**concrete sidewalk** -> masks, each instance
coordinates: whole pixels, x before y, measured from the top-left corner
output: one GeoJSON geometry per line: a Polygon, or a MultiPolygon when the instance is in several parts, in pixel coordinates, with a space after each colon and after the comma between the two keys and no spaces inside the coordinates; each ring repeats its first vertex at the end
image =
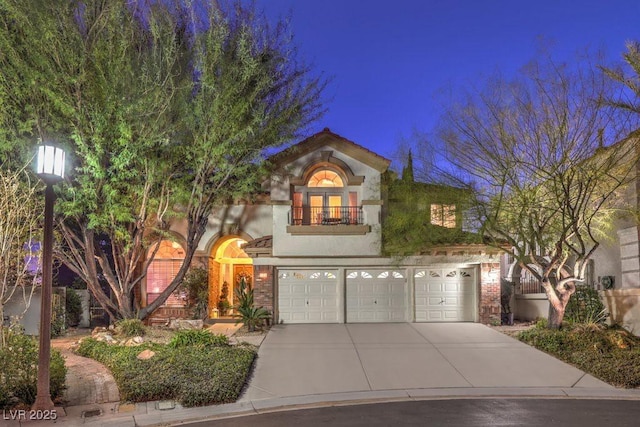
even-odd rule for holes
{"type": "MultiPolygon", "coordinates": [[[[360,324],[338,325],[290,325],[273,327],[261,345],[253,374],[245,391],[237,403],[193,408],[184,408],[172,402],[150,402],[132,405],[112,403],[65,407],[66,415],[57,419],[57,424],[101,426],[145,426],[178,424],[184,422],[289,409],[377,402],[432,399],[541,397],[548,398],[629,399],[640,400],[640,390],[617,389],[512,338],[479,324],[464,323],[460,324],[360,324]]],[[[44,422],[28,422],[27,426],[50,425],[44,422]]]]}

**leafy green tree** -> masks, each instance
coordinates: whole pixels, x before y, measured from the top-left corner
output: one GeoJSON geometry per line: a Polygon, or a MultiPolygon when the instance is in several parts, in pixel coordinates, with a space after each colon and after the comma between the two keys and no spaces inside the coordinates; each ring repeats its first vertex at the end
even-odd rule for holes
{"type": "Polygon", "coordinates": [[[185,276],[214,206],[251,190],[259,175],[262,149],[288,142],[320,113],[319,96],[324,82],[310,76],[310,69],[295,60],[283,22],[272,29],[263,17],[238,2],[230,4],[201,2],[70,1],[60,5],[42,0],[0,0],[0,79],[2,146],[6,153],[35,138],[48,139],[63,136],[73,160],[73,174],[59,192],[59,225],[63,240],[58,256],[83,279],[102,306],[115,318],[147,317],[173,293],[185,276]],[[170,238],[169,227],[179,219],[187,222],[186,257],[174,281],[152,304],[143,308],[135,306],[134,291],[141,283],[162,239],[170,238]],[[103,291],[101,281],[107,282],[110,292],[103,291]]]}

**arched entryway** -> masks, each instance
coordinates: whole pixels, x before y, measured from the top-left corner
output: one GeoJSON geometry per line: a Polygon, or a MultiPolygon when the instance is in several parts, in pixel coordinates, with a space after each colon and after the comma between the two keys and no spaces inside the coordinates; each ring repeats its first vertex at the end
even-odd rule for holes
{"type": "Polygon", "coordinates": [[[249,284],[253,284],[253,265],[252,260],[244,251],[241,246],[248,242],[239,236],[225,236],[217,241],[211,251],[209,259],[209,317],[214,318],[214,308],[218,309],[217,315],[222,316],[232,314],[232,308],[235,303],[234,297],[235,289],[238,285],[240,278],[243,277],[247,280],[249,284]],[[227,294],[225,299],[221,297],[225,289],[227,294]],[[221,301],[227,301],[226,305],[221,301]]]}

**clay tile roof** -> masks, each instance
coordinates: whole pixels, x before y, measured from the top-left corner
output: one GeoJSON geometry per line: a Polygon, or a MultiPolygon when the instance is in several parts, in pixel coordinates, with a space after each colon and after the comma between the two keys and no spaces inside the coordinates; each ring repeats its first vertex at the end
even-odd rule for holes
{"type": "Polygon", "coordinates": [[[267,236],[261,237],[253,240],[241,246],[244,250],[249,249],[268,249],[272,248],[272,242],[273,238],[272,234],[267,236]]]}

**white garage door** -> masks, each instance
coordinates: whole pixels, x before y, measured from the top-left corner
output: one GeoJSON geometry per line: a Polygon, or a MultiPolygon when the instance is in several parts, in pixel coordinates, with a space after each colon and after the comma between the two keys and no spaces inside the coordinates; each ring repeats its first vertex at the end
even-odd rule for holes
{"type": "Polygon", "coordinates": [[[347,322],[405,322],[407,318],[407,289],[405,272],[400,270],[380,269],[368,269],[347,271],[346,282],[346,297],[347,322]]]}
{"type": "Polygon", "coordinates": [[[416,269],[414,274],[415,294],[415,321],[420,322],[431,322],[441,321],[445,322],[466,321],[475,321],[475,310],[476,268],[427,268],[425,269],[416,269]]]}
{"type": "Polygon", "coordinates": [[[338,323],[340,307],[339,300],[337,270],[279,270],[278,277],[278,298],[279,320],[285,323],[338,323]]]}

